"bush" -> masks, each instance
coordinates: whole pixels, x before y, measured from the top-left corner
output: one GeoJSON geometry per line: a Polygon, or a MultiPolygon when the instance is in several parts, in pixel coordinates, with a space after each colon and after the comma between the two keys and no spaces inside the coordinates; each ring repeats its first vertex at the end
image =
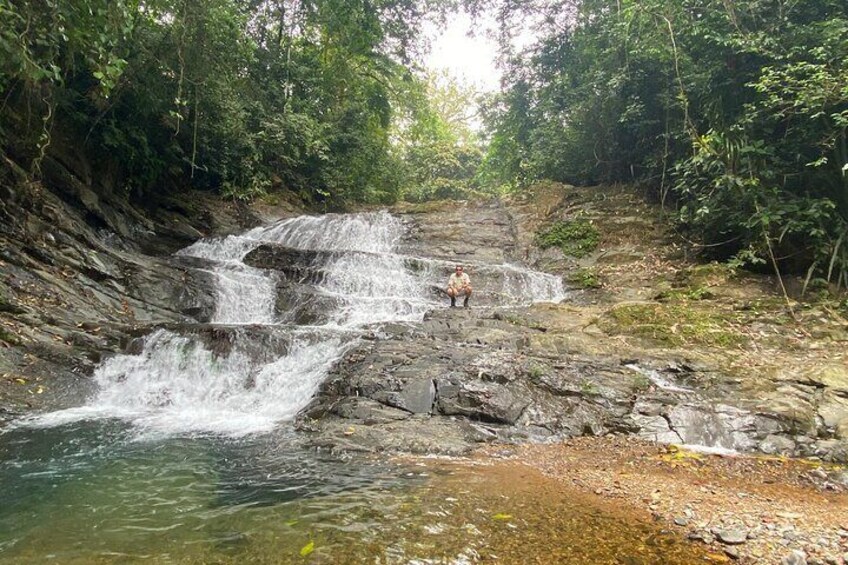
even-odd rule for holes
{"type": "Polygon", "coordinates": [[[596,249],[600,240],[600,235],[598,231],[590,221],[583,219],[560,221],[554,222],[551,226],[536,234],[536,244],[543,249],[558,247],[566,255],[578,258],[584,257],[596,249]]]}

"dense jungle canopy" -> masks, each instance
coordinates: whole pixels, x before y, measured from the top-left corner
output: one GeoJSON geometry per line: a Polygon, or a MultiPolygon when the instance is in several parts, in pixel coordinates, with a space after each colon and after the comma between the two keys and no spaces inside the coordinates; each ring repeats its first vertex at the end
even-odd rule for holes
{"type": "Polygon", "coordinates": [[[130,198],[142,200],[191,188],[215,190],[230,198],[247,199],[289,192],[311,202],[334,206],[518,191],[541,178],[580,184],[637,182],[663,202],[673,223],[708,254],[848,284],[848,5],[842,0],[477,0],[280,0],[0,0],[0,140],[4,154],[38,180],[45,157],[70,146],[117,179],[130,198]],[[481,99],[460,83],[427,74],[417,62],[424,48],[419,32],[425,21],[439,22],[460,8],[498,23],[503,77],[501,92],[481,99]],[[471,127],[467,110],[481,105],[483,128],[471,127]],[[533,34],[529,46],[516,49],[513,34],[533,34]]]}

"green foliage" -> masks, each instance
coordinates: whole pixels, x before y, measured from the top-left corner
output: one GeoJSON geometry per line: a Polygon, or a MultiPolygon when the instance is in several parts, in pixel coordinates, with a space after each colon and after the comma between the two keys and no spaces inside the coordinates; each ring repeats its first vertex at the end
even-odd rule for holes
{"type": "Polygon", "coordinates": [[[244,200],[287,188],[312,201],[335,207],[353,201],[391,201],[399,195],[402,181],[388,135],[396,110],[392,103],[393,93],[411,79],[407,63],[422,17],[440,12],[443,3],[420,0],[326,0],[247,2],[240,0],[81,0],[74,2],[0,2],[0,140],[6,150],[33,157],[35,173],[56,131],[69,139],[85,139],[85,152],[102,167],[119,167],[124,185],[140,198],[189,185],[219,190],[229,197],[244,200]]]}
{"type": "Polygon", "coordinates": [[[616,307],[601,322],[601,327],[610,334],[629,334],[672,345],[700,344],[721,347],[729,347],[743,344],[746,340],[744,336],[733,330],[732,321],[724,319],[719,312],[712,309],[701,309],[689,304],[627,304],[616,307]]]}
{"type": "Polygon", "coordinates": [[[395,156],[402,170],[401,193],[405,200],[415,202],[443,199],[462,199],[470,197],[478,193],[477,172],[483,156],[478,139],[471,127],[469,111],[475,107],[476,91],[445,74],[428,76],[426,82],[412,83],[400,101],[403,113],[395,125],[393,133],[395,156]]]}
{"type": "Polygon", "coordinates": [[[592,382],[587,380],[583,380],[580,384],[580,391],[581,395],[588,396],[595,396],[600,395],[600,390],[596,384],[592,382]]]}
{"type": "Polygon", "coordinates": [[[535,363],[531,363],[528,369],[528,375],[533,379],[537,380],[545,376],[547,372],[547,368],[545,366],[535,363]]]}
{"type": "Polygon", "coordinates": [[[507,89],[490,103],[487,112],[490,142],[480,177],[490,183],[521,186],[540,177],[579,184],[638,181],[654,187],[663,204],[677,204],[682,227],[704,244],[705,254],[721,259],[735,258],[736,264],[768,264],[789,272],[814,273],[845,286],[848,277],[848,167],[848,4],[838,0],[802,0],[795,2],[696,0],[675,3],[662,0],[623,0],[614,4],[598,0],[515,3],[495,0],[506,29],[530,17],[539,22],[540,37],[521,54],[505,47],[507,89]]]}
{"type": "Polygon", "coordinates": [[[707,300],[714,298],[715,296],[713,292],[707,288],[703,287],[686,287],[663,291],[657,296],[657,300],[669,300],[684,301],[688,300],[692,301],[707,300]]]}
{"type": "Polygon", "coordinates": [[[554,247],[560,248],[564,254],[579,258],[587,255],[596,249],[600,239],[600,234],[593,224],[585,218],[565,221],[557,221],[536,234],[536,244],[543,249],[554,247]]]}
{"type": "Polygon", "coordinates": [[[577,269],[568,276],[568,281],[580,288],[585,289],[595,289],[603,287],[601,281],[596,269],[591,267],[587,267],[577,269]]]}
{"type": "Polygon", "coordinates": [[[638,373],[633,376],[632,385],[634,392],[642,392],[648,390],[653,384],[651,380],[645,375],[641,373],[638,373]]]}
{"type": "Polygon", "coordinates": [[[21,339],[16,335],[4,327],[0,326],[0,342],[4,342],[10,345],[17,346],[22,344],[21,339]]]}

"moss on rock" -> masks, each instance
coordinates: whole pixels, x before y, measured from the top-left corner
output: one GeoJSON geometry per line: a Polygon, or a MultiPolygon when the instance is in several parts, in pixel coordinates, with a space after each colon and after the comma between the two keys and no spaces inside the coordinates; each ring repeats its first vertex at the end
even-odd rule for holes
{"type": "Polygon", "coordinates": [[[583,219],[574,219],[576,220],[558,221],[537,233],[536,238],[536,244],[543,249],[554,247],[560,248],[564,254],[579,258],[586,256],[597,248],[600,240],[600,235],[597,229],[589,220],[583,219]]]}
{"type": "Polygon", "coordinates": [[[591,267],[579,268],[568,276],[568,281],[580,288],[585,289],[596,289],[602,286],[599,275],[596,268],[591,267]]]}
{"type": "Polygon", "coordinates": [[[600,326],[609,334],[628,334],[651,339],[665,344],[676,345],[695,344],[719,347],[730,347],[742,344],[746,341],[745,336],[732,330],[727,321],[714,311],[677,304],[641,303],[637,304],[624,304],[610,310],[600,321],[600,326]]]}

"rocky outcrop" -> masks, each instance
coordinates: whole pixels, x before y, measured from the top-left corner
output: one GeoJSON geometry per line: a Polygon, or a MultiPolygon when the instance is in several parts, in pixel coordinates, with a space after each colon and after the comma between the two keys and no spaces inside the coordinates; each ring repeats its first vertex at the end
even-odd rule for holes
{"type": "MultiPolygon", "coordinates": [[[[838,430],[844,416],[839,389],[841,373],[832,367],[792,382],[791,387],[807,387],[816,398],[776,391],[772,399],[743,391],[747,383],[725,373],[717,366],[675,350],[660,351],[635,347],[598,331],[588,309],[567,304],[505,307],[495,297],[487,296],[484,261],[544,262],[549,259],[532,248],[532,218],[524,207],[493,204],[448,206],[407,214],[411,232],[404,250],[421,258],[470,263],[478,270],[473,283],[483,289],[472,301],[472,309],[434,309],[420,324],[393,324],[377,328],[338,364],[311,405],[301,415],[299,424],[316,446],[368,450],[394,449],[407,443],[440,451],[438,442],[421,443],[418,439],[452,430],[449,452],[456,452],[458,438],[466,450],[479,441],[547,440],[584,435],[630,434],[664,443],[695,444],[722,449],[844,460],[847,437],[838,430]]],[[[256,252],[256,265],[289,273],[294,262],[286,250],[267,249],[256,252]]]]}
{"type": "Polygon", "coordinates": [[[43,180],[33,181],[7,157],[0,164],[0,344],[0,422],[23,412],[77,403],[88,388],[87,377],[103,354],[121,350],[137,334],[157,325],[209,320],[215,305],[211,274],[170,253],[202,236],[235,231],[260,223],[263,218],[245,207],[223,202],[211,194],[198,193],[162,198],[154,203],[133,204],[114,178],[95,174],[82,159],[50,154],[42,164],[43,180]]]}
{"type": "Polygon", "coordinates": [[[703,381],[705,368],[687,367],[686,363],[616,355],[550,355],[550,350],[531,338],[539,330],[516,325],[503,320],[516,312],[489,309],[461,310],[434,311],[422,324],[396,325],[382,329],[348,353],[323,385],[318,397],[300,418],[300,428],[311,432],[316,445],[363,450],[390,449],[400,441],[394,434],[409,434],[412,427],[396,425],[399,420],[414,419],[416,434],[456,425],[455,435],[464,438],[466,450],[476,442],[497,439],[508,441],[539,440],[624,432],[663,443],[693,444],[740,451],[760,451],[771,454],[840,457],[837,445],[798,436],[792,421],[775,412],[757,412],[725,402],[737,394],[728,384],[707,391],[686,387],[686,383],[703,381]]]}
{"type": "MultiPolygon", "coordinates": [[[[788,366],[766,381],[728,373],[713,353],[669,347],[648,347],[605,330],[599,320],[609,315],[591,294],[573,294],[560,304],[522,305],[507,298],[510,284],[528,285],[522,266],[577,268],[533,247],[533,235],[541,220],[534,202],[504,204],[496,201],[399,208],[409,230],[397,256],[409,269],[432,278],[428,299],[445,300],[445,308],[431,311],[421,322],[373,325],[336,365],[311,404],[301,413],[297,424],[314,446],[331,449],[462,453],[481,441],[549,440],[585,435],[630,434],[656,441],[848,461],[848,377],[842,364],[831,361],[788,366]],[[441,288],[454,263],[469,265],[475,290],[470,309],[449,309],[441,288]]],[[[251,356],[270,360],[286,351],[288,343],[272,331],[252,327],[230,328],[206,325],[214,306],[212,280],[203,259],[158,254],[188,242],[195,232],[213,233],[259,220],[253,216],[229,217],[213,206],[194,224],[182,212],[166,211],[154,221],[114,206],[68,174],[60,190],[23,195],[20,188],[1,207],[0,237],[3,277],[0,281],[0,390],[4,417],[42,406],[73,403],[87,390],[85,377],[104,353],[135,347],[137,337],[158,326],[198,335],[215,354],[226,355],[238,332],[250,334],[251,356]]],[[[277,273],[277,311],[287,322],[303,325],[323,323],[331,302],[341,298],[314,290],[335,254],[262,244],[245,256],[244,264],[277,273]]],[[[629,288],[621,296],[642,296],[645,291],[629,288]]],[[[598,259],[617,253],[614,248],[598,252],[598,259]]]]}

